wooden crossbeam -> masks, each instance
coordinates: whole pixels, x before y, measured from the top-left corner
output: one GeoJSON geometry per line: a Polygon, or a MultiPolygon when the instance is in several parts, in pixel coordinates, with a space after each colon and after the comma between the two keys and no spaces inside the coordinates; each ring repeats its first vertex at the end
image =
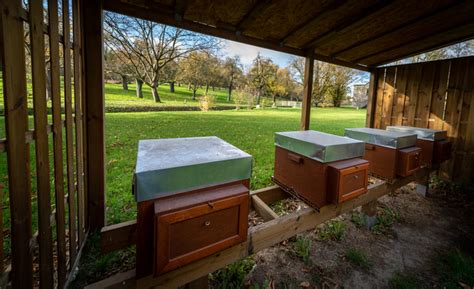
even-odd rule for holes
{"type": "Polygon", "coordinates": [[[251,196],[252,204],[256,212],[266,221],[272,220],[278,218],[278,215],[261,199],[256,195],[251,196]]]}
{"type": "MultiPolygon", "coordinates": [[[[157,277],[150,276],[135,280],[135,270],[120,273],[86,287],[86,289],[107,288],[174,288],[190,282],[254,253],[279,243],[305,231],[313,229],[318,225],[356,208],[374,201],[388,193],[411,182],[422,179],[429,175],[431,169],[423,168],[413,175],[408,177],[396,180],[392,183],[381,182],[376,184],[369,185],[367,193],[338,205],[329,205],[322,208],[319,213],[310,208],[277,218],[249,229],[248,238],[246,242],[235,246],[157,277]]],[[[278,190],[273,187],[264,189],[278,195],[278,190]]]]}

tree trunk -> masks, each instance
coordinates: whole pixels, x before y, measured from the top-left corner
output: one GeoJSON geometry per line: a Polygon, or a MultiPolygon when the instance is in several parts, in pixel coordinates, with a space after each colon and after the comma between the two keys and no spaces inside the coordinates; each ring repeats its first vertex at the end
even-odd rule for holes
{"type": "Polygon", "coordinates": [[[143,91],[142,93],[143,81],[140,79],[136,79],[136,94],[138,98],[143,98],[143,91]]]}
{"type": "Polygon", "coordinates": [[[193,93],[192,100],[195,100],[196,98],[196,93],[197,89],[193,89],[193,93]]]}
{"type": "Polygon", "coordinates": [[[261,92],[259,89],[257,92],[257,103],[255,104],[259,105],[260,103],[261,92]]]}
{"type": "Polygon", "coordinates": [[[232,84],[230,84],[228,88],[228,102],[232,101],[231,100],[232,88],[232,84]]]}
{"type": "Polygon", "coordinates": [[[188,83],[188,90],[191,90],[191,83],[188,83]]]}
{"type": "Polygon", "coordinates": [[[151,86],[153,98],[155,102],[160,103],[161,101],[157,88],[158,88],[158,84],[153,84],[152,88],[151,86]]]}
{"type": "Polygon", "coordinates": [[[170,92],[173,93],[175,92],[175,88],[173,87],[175,87],[175,83],[173,82],[171,82],[169,83],[170,87],[170,92]]]}
{"type": "Polygon", "coordinates": [[[212,91],[215,91],[215,86],[213,84],[212,89],[212,91]]]}
{"type": "Polygon", "coordinates": [[[206,96],[208,94],[209,86],[208,82],[206,82],[206,87],[205,92],[206,96]]]}
{"type": "Polygon", "coordinates": [[[123,90],[127,90],[128,92],[128,79],[127,75],[121,75],[122,79],[122,82],[123,90]]]}
{"type": "Polygon", "coordinates": [[[46,74],[46,99],[49,100],[51,99],[51,70],[49,69],[47,69],[46,74]]]}

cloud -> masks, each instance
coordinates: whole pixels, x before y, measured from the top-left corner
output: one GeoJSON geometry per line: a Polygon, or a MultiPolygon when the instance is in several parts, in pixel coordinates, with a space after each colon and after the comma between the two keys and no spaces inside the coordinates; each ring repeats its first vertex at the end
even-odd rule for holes
{"type": "Polygon", "coordinates": [[[242,63],[246,66],[251,66],[252,62],[259,52],[262,56],[270,58],[277,64],[281,67],[287,66],[289,62],[294,56],[284,53],[267,49],[245,44],[240,43],[228,40],[223,40],[223,57],[232,56],[239,56],[242,63]]]}

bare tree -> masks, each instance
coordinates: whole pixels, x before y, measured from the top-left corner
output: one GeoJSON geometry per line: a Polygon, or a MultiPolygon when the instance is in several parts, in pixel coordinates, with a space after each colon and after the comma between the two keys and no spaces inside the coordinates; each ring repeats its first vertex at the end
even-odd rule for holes
{"type": "Polygon", "coordinates": [[[105,43],[121,59],[130,63],[138,80],[143,82],[151,88],[153,97],[156,102],[162,102],[158,93],[158,89],[162,69],[169,63],[194,51],[205,49],[216,49],[219,45],[219,41],[215,38],[160,24],[145,20],[138,19],[109,12],[106,12],[104,17],[105,43]]]}

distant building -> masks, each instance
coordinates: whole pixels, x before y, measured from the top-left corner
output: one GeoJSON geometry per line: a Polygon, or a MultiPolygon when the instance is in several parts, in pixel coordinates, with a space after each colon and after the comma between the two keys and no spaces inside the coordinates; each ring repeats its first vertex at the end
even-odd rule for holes
{"type": "Polygon", "coordinates": [[[365,108],[367,105],[368,99],[368,95],[369,83],[364,83],[366,84],[354,84],[352,87],[352,93],[350,97],[350,101],[351,101],[353,107],[360,108],[365,108]]]}

